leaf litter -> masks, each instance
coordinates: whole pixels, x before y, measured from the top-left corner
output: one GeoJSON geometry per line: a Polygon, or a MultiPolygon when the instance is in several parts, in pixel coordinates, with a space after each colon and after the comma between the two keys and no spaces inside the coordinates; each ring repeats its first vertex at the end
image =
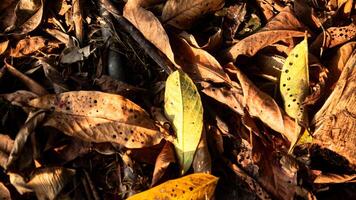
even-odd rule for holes
{"type": "Polygon", "coordinates": [[[223,0],[126,0],[96,0],[90,1],[68,0],[47,1],[39,0],[4,0],[0,6],[0,165],[0,198],[5,199],[253,199],[354,199],[356,166],[355,147],[355,90],[356,34],[354,0],[322,2],[261,0],[255,2],[223,0]]]}

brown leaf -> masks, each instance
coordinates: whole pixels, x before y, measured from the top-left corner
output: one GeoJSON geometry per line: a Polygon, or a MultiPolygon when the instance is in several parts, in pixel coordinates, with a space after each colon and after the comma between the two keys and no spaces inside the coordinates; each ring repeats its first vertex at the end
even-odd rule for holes
{"type": "Polygon", "coordinates": [[[114,79],[111,77],[106,75],[102,75],[101,77],[94,80],[95,84],[96,85],[100,87],[101,91],[102,91],[115,94],[125,95],[137,93],[142,93],[147,92],[145,89],[139,88],[121,81],[114,79]]]}
{"type": "Polygon", "coordinates": [[[7,50],[9,42],[9,40],[5,40],[5,41],[0,42],[0,55],[1,55],[7,50]]]}
{"type": "Polygon", "coordinates": [[[14,18],[8,25],[7,23],[6,29],[1,32],[0,35],[19,35],[28,33],[32,31],[36,28],[38,27],[41,22],[43,14],[43,0],[19,0],[17,4],[14,8],[16,10],[8,10],[9,14],[13,16],[14,18]]]}
{"type": "Polygon", "coordinates": [[[169,24],[177,28],[184,29],[190,28],[193,23],[200,17],[205,14],[209,12],[213,12],[221,8],[224,4],[224,0],[193,0],[195,1],[187,0],[168,0],[165,5],[162,12],[162,20],[164,24],[169,24]]]}
{"type": "Polygon", "coordinates": [[[355,146],[356,140],[356,135],[354,133],[356,123],[355,119],[356,111],[355,105],[356,99],[355,93],[356,79],[356,51],[354,50],[342,72],[335,88],[322,107],[315,115],[313,121],[316,127],[313,135],[316,139],[315,142],[321,146],[333,151],[346,158],[355,169],[356,165],[356,157],[354,152],[356,152],[355,146]]]}
{"type": "Polygon", "coordinates": [[[265,18],[267,21],[274,17],[276,14],[277,13],[283,9],[283,7],[280,3],[279,1],[271,0],[258,0],[256,1],[258,5],[261,9],[263,13],[265,18]]]}
{"type": "Polygon", "coordinates": [[[148,40],[157,47],[160,51],[166,55],[169,60],[173,63],[175,63],[174,58],[173,52],[170,45],[168,36],[160,22],[154,15],[153,13],[141,7],[141,5],[135,0],[129,0],[124,7],[123,16],[131,22],[144,36],[148,40]]]}
{"type": "Polygon", "coordinates": [[[0,199],[5,200],[11,200],[11,195],[9,191],[6,187],[1,181],[0,183],[0,199]]]}
{"type": "Polygon", "coordinates": [[[205,50],[193,47],[184,39],[179,37],[174,42],[174,48],[176,55],[177,63],[181,65],[183,70],[190,75],[191,78],[196,82],[209,80],[218,83],[229,83],[231,82],[229,78],[217,60],[211,55],[207,52],[205,50]]]}
{"type": "Polygon", "coordinates": [[[326,184],[341,183],[356,182],[356,174],[348,175],[344,174],[338,175],[340,174],[321,174],[314,179],[314,183],[321,184],[326,184]]]}
{"type": "Polygon", "coordinates": [[[238,57],[242,55],[250,57],[255,55],[259,50],[277,42],[282,41],[296,37],[304,37],[304,32],[291,30],[274,30],[270,31],[262,31],[249,36],[238,42],[230,48],[228,50],[226,53],[226,56],[229,61],[233,61],[234,60],[238,57]]]}
{"type": "MultiPolygon", "coordinates": [[[[16,136],[13,147],[10,153],[6,167],[7,169],[13,166],[18,159],[22,156],[29,156],[32,158],[32,155],[26,155],[26,153],[23,153],[25,148],[26,148],[25,143],[26,144],[30,136],[38,126],[42,123],[44,119],[46,114],[42,111],[37,111],[39,112],[31,113],[29,114],[28,118],[25,123],[21,128],[16,136]]],[[[20,168],[24,168],[33,160],[30,160],[26,158],[26,164],[25,162],[21,162],[20,166],[22,167],[20,168]]]]}
{"type": "Polygon", "coordinates": [[[299,136],[296,133],[297,128],[294,120],[284,113],[284,112],[273,99],[268,95],[261,91],[236,67],[231,64],[228,64],[228,71],[237,76],[242,88],[244,100],[243,99],[243,104],[248,110],[251,116],[259,118],[260,120],[274,130],[280,133],[287,138],[289,142],[295,142],[299,136]]]}
{"type": "Polygon", "coordinates": [[[48,92],[39,84],[35,81],[12,66],[6,63],[5,64],[7,71],[11,73],[11,74],[19,79],[34,93],[40,96],[48,94],[48,92]]]}
{"type": "Polygon", "coordinates": [[[10,57],[11,56],[17,58],[26,56],[36,52],[46,47],[46,41],[43,37],[39,36],[33,36],[35,37],[30,37],[20,40],[16,45],[16,47],[11,49],[10,57]]]}
{"type": "Polygon", "coordinates": [[[205,87],[202,91],[203,93],[221,103],[227,106],[234,111],[241,115],[244,113],[243,110],[243,96],[241,88],[235,88],[237,87],[229,88],[225,87],[217,88],[213,86],[209,85],[211,86],[205,87]]]}
{"type": "Polygon", "coordinates": [[[51,126],[60,130],[66,134],[88,141],[97,142],[113,142],[123,145],[128,148],[140,148],[154,145],[159,143],[162,139],[162,135],[157,129],[154,123],[147,113],[141,108],[129,100],[119,95],[110,94],[101,92],[91,91],[76,91],[72,92],[68,92],[56,95],[48,95],[33,100],[29,102],[31,106],[48,110],[54,110],[54,112],[49,118],[45,125],[51,126]]]}
{"type": "Polygon", "coordinates": [[[10,182],[20,194],[24,194],[26,193],[33,192],[33,191],[27,184],[25,180],[25,178],[20,175],[16,173],[12,173],[10,172],[6,174],[9,176],[10,182]]]}
{"type": "Polygon", "coordinates": [[[14,145],[14,141],[7,135],[0,134],[0,166],[4,168],[5,168],[8,160],[9,155],[14,145]]]}
{"type": "Polygon", "coordinates": [[[169,165],[176,162],[176,158],[173,144],[169,142],[166,142],[158,156],[156,160],[154,169],[153,174],[151,186],[157,185],[166,172],[169,165]]]}
{"type": "Polygon", "coordinates": [[[50,168],[36,169],[35,173],[31,180],[27,183],[28,187],[32,188],[36,194],[37,198],[40,200],[55,199],[56,197],[66,184],[71,180],[75,173],[75,170],[66,168],[58,167],[52,167],[50,168]]]}
{"type": "Polygon", "coordinates": [[[309,30],[308,29],[302,22],[301,23],[295,15],[294,10],[293,11],[290,7],[286,7],[277,15],[266,24],[267,25],[263,27],[261,31],[274,30],[292,30],[304,32],[305,30],[309,30]]]}
{"type": "Polygon", "coordinates": [[[18,90],[18,91],[11,93],[5,94],[1,94],[0,97],[4,98],[5,99],[10,102],[12,103],[10,104],[16,105],[22,107],[27,106],[28,101],[30,101],[30,100],[38,97],[39,96],[29,91],[23,90],[18,90]]]}
{"type": "Polygon", "coordinates": [[[83,23],[82,10],[82,6],[83,6],[81,1],[79,0],[72,0],[72,17],[74,24],[75,33],[76,37],[82,45],[84,35],[83,28],[83,23]]]}
{"type": "Polygon", "coordinates": [[[351,25],[340,27],[331,27],[326,30],[326,32],[320,33],[318,36],[311,45],[311,48],[310,46],[312,52],[318,52],[320,48],[326,49],[328,48],[332,48],[338,45],[343,44],[355,38],[356,36],[356,24],[354,23],[349,24],[351,25]]]}

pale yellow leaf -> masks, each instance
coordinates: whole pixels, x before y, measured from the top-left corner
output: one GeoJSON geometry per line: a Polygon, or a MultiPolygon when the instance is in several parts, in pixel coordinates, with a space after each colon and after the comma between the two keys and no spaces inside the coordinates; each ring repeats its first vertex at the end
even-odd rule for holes
{"type": "Polygon", "coordinates": [[[211,199],[214,193],[216,185],[218,181],[218,178],[212,175],[201,173],[197,173],[188,175],[178,179],[168,181],[164,183],[141,193],[135,195],[128,198],[128,200],[145,200],[162,199],[169,200],[173,199],[178,200],[202,200],[211,199]]]}
{"type": "Polygon", "coordinates": [[[203,125],[203,109],[201,100],[197,89],[193,82],[188,75],[181,71],[176,71],[168,77],[166,82],[165,97],[165,101],[164,105],[166,117],[170,120],[177,137],[174,143],[182,173],[185,173],[190,167],[192,163],[194,154],[198,145],[201,136],[203,125]]]}

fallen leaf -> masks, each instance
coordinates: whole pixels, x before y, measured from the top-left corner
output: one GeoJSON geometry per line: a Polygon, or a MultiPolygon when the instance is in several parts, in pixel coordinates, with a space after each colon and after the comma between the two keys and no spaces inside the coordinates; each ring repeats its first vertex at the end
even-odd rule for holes
{"type": "Polygon", "coordinates": [[[139,88],[121,81],[114,79],[111,77],[106,75],[102,75],[101,77],[94,80],[96,85],[100,87],[102,91],[115,94],[125,95],[137,93],[143,93],[147,92],[145,89],[139,88]]]}
{"type": "Polygon", "coordinates": [[[286,59],[283,66],[280,78],[280,84],[279,88],[284,102],[284,108],[287,114],[291,117],[295,119],[305,125],[309,124],[308,123],[308,118],[306,110],[302,104],[306,97],[309,93],[309,75],[308,52],[308,48],[307,37],[302,42],[295,46],[286,59]]]}
{"type": "Polygon", "coordinates": [[[63,188],[72,178],[75,174],[75,170],[66,168],[58,167],[52,167],[50,168],[37,169],[34,175],[27,184],[29,186],[28,187],[32,188],[36,195],[39,200],[53,199],[57,198],[56,197],[63,188]]]}
{"type": "Polygon", "coordinates": [[[19,79],[34,93],[40,96],[48,94],[48,93],[42,86],[32,79],[26,75],[19,71],[17,69],[10,65],[5,62],[5,64],[7,71],[11,73],[11,74],[19,79]]]}
{"type": "Polygon", "coordinates": [[[9,24],[6,28],[0,35],[19,35],[28,33],[32,31],[37,28],[40,24],[42,19],[43,13],[43,0],[19,0],[16,6],[14,11],[12,10],[9,11],[14,17],[15,20],[9,24]],[[15,12],[16,13],[11,13],[11,12],[15,12]]]}
{"type": "Polygon", "coordinates": [[[196,200],[211,199],[214,194],[215,189],[218,179],[218,178],[212,175],[200,173],[196,173],[194,174],[188,175],[181,178],[168,181],[164,183],[141,193],[135,195],[128,198],[128,200],[133,200],[166,199],[192,199],[196,200]]]}
{"type": "Polygon", "coordinates": [[[18,193],[23,194],[31,192],[33,192],[33,191],[27,184],[24,178],[20,175],[16,173],[12,173],[10,172],[6,174],[9,176],[10,182],[15,188],[16,189],[18,193]]]}
{"type": "Polygon", "coordinates": [[[9,40],[5,40],[5,41],[0,42],[0,55],[1,55],[7,50],[9,42],[9,40]]]}
{"type": "Polygon", "coordinates": [[[6,187],[1,181],[0,183],[0,199],[5,200],[11,200],[11,195],[9,191],[6,187]]]}
{"type": "Polygon", "coordinates": [[[176,162],[174,147],[171,142],[166,142],[158,156],[156,160],[154,169],[153,174],[151,186],[153,186],[157,184],[164,175],[167,170],[168,166],[172,163],[176,162]]]}
{"type": "Polygon", "coordinates": [[[321,174],[314,179],[314,183],[321,184],[328,184],[341,183],[356,182],[356,174],[347,175],[345,174],[321,174]]]}
{"type": "Polygon", "coordinates": [[[40,36],[32,36],[34,37],[30,37],[20,40],[16,45],[16,47],[11,49],[10,56],[17,58],[27,56],[40,50],[46,47],[46,39],[40,36]]]}
{"type": "Polygon", "coordinates": [[[212,170],[212,162],[208,147],[208,146],[205,129],[203,129],[202,137],[201,138],[199,143],[195,154],[194,157],[192,165],[195,173],[206,173],[211,174],[212,170]]]}
{"type": "Polygon", "coordinates": [[[8,160],[9,155],[14,145],[14,142],[8,135],[0,134],[0,166],[4,168],[5,168],[8,160]]]}
{"type": "Polygon", "coordinates": [[[178,156],[178,160],[183,174],[188,171],[192,163],[195,152],[201,137],[203,126],[203,109],[201,100],[197,89],[193,82],[188,75],[180,71],[176,71],[168,77],[166,82],[164,106],[166,116],[171,122],[177,137],[174,141],[175,148],[178,156]]]}
{"type": "Polygon", "coordinates": [[[129,148],[140,148],[154,145],[159,143],[162,139],[162,135],[158,130],[150,116],[144,110],[134,103],[127,99],[119,95],[112,94],[94,91],[75,91],[52,95],[48,95],[31,100],[28,104],[34,107],[55,111],[48,119],[44,125],[56,128],[68,135],[92,142],[114,142],[129,148]]]}
{"type": "Polygon", "coordinates": [[[277,42],[296,37],[303,37],[305,32],[290,30],[272,30],[270,31],[262,31],[251,35],[238,42],[230,48],[228,50],[226,53],[226,58],[230,61],[236,60],[236,58],[243,55],[246,56],[250,57],[255,55],[259,50],[277,42]]]}
{"type": "Polygon", "coordinates": [[[170,45],[168,36],[160,22],[154,15],[153,13],[141,7],[140,3],[135,0],[128,0],[124,8],[123,16],[131,22],[144,36],[148,40],[158,48],[161,52],[165,54],[170,61],[175,64],[173,52],[170,45]]]}
{"type": "Polygon", "coordinates": [[[282,109],[278,105],[270,96],[265,93],[261,91],[236,67],[230,63],[227,65],[228,69],[232,74],[236,75],[241,85],[243,93],[244,100],[243,101],[243,106],[247,108],[251,116],[259,118],[260,120],[274,130],[280,133],[287,138],[289,142],[294,142],[298,139],[298,135],[295,134],[296,126],[294,120],[284,113],[282,109]]]}
{"type": "MultiPolygon", "coordinates": [[[[195,82],[201,81],[205,81],[209,80],[218,83],[229,83],[231,82],[229,78],[217,60],[211,55],[203,49],[197,48],[190,46],[188,42],[184,39],[179,37],[174,43],[174,48],[176,55],[177,63],[182,66],[182,70],[190,75],[195,82]]],[[[193,37],[191,40],[195,41],[193,37]]]]}
{"type": "Polygon", "coordinates": [[[273,0],[256,0],[257,4],[261,9],[266,20],[269,20],[274,17],[277,13],[283,9],[283,7],[284,6],[280,5],[280,2],[273,0]]]}
{"type": "Polygon", "coordinates": [[[177,28],[184,29],[190,28],[194,22],[200,17],[205,14],[209,12],[213,12],[220,9],[224,4],[224,0],[192,0],[194,1],[188,0],[168,0],[165,5],[162,12],[162,20],[164,24],[169,24],[177,28]]]}

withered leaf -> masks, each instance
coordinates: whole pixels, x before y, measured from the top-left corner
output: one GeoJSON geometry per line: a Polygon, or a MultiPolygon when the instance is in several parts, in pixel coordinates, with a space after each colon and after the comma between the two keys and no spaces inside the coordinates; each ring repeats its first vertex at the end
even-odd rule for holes
{"type": "Polygon", "coordinates": [[[5,200],[11,200],[11,195],[9,191],[6,187],[1,181],[0,183],[0,199],[5,200]]]}
{"type": "Polygon", "coordinates": [[[7,49],[8,48],[9,40],[5,40],[5,41],[0,42],[0,55],[4,53],[7,49]]]}
{"type": "Polygon", "coordinates": [[[11,49],[10,57],[11,56],[16,58],[20,57],[23,57],[31,54],[46,47],[46,39],[40,36],[33,36],[35,37],[31,37],[20,40],[16,45],[16,47],[11,49]]]}
{"type": "Polygon", "coordinates": [[[0,134],[0,166],[4,168],[5,168],[8,160],[9,155],[14,145],[14,142],[8,135],[0,134]]]}
{"type": "Polygon", "coordinates": [[[168,0],[165,5],[162,12],[162,19],[163,23],[171,25],[177,28],[184,29],[190,28],[193,23],[196,19],[209,12],[213,12],[221,8],[224,4],[224,0],[172,0],[168,0]]]}
{"type": "Polygon", "coordinates": [[[206,173],[211,174],[212,170],[212,163],[211,156],[208,149],[208,145],[206,136],[206,132],[204,128],[202,134],[202,135],[195,154],[194,157],[192,165],[195,173],[206,173]]]}
{"type": "Polygon", "coordinates": [[[51,200],[56,198],[56,197],[63,188],[72,178],[75,173],[75,170],[66,168],[58,167],[53,167],[49,168],[45,168],[36,170],[35,174],[27,184],[27,185],[35,191],[36,195],[39,200],[44,200],[49,199],[51,200]]]}
{"type": "Polygon", "coordinates": [[[169,142],[166,142],[158,156],[156,160],[154,169],[152,181],[151,186],[153,186],[157,184],[163,176],[165,173],[167,169],[170,164],[176,162],[176,160],[174,148],[173,144],[169,142]]]}
{"type": "Polygon", "coordinates": [[[267,94],[259,90],[239,69],[231,64],[228,64],[229,69],[227,70],[236,75],[241,85],[244,99],[243,102],[244,107],[247,107],[249,112],[251,116],[260,118],[259,119],[274,130],[280,133],[285,137],[291,142],[295,142],[298,138],[298,134],[295,134],[296,126],[295,121],[283,112],[283,111],[274,100],[274,99],[267,94]]]}
{"type": "Polygon", "coordinates": [[[123,16],[131,22],[144,36],[148,40],[157,47],[160,51],[166,55],[169,60],[173,63],[175,63],[174,58],[173,52],[170,45],[168,36],[160,22],[154,15],[153,13],[149,11],[144,9],[137,0],[129,0],[124,7],[123,16]]]}
{"type": "Polygon", "coordinates": [[[230,48],[228,50],[226,53],[226,56],[229,61],[233,61],[238,57],[242,55],[250,57],[255,55],[259,50],[277,42],[296,37],[304,37],[304,32],[292,30],[273,30],[269,31],[262,31],[251,35],[238,42],[230,48]]]}
{"type": "Polygon", "coordinates": [[[162,134],[158,130],[150,116],[141,108],[137,105],[129,100],[119,95],[112,94],[94,91],[74,91],[59,94],[40,97],[29,102],[31,106],[48,110],[53,110],[54,112],[49,118],[45,125],[54,127],[71,136],[79,138],[87,141],[98,142],[113,142],[123,145],[128,148],[139,148],[147,146],[151,146],[159,143],[162,138],[162,134]]]}
{"type": "Polygon", "coordinates": [[[190,75],[195,82],[200,81],[205,81],[209,80],[218,83],[231,83],[229,78],[219,63],[214,57],[204,50],[192,46],[184,39],[180,37],[175,41],[174,49],[176,54],[177,63],[181,66],[184,71],[190,75]]]}

